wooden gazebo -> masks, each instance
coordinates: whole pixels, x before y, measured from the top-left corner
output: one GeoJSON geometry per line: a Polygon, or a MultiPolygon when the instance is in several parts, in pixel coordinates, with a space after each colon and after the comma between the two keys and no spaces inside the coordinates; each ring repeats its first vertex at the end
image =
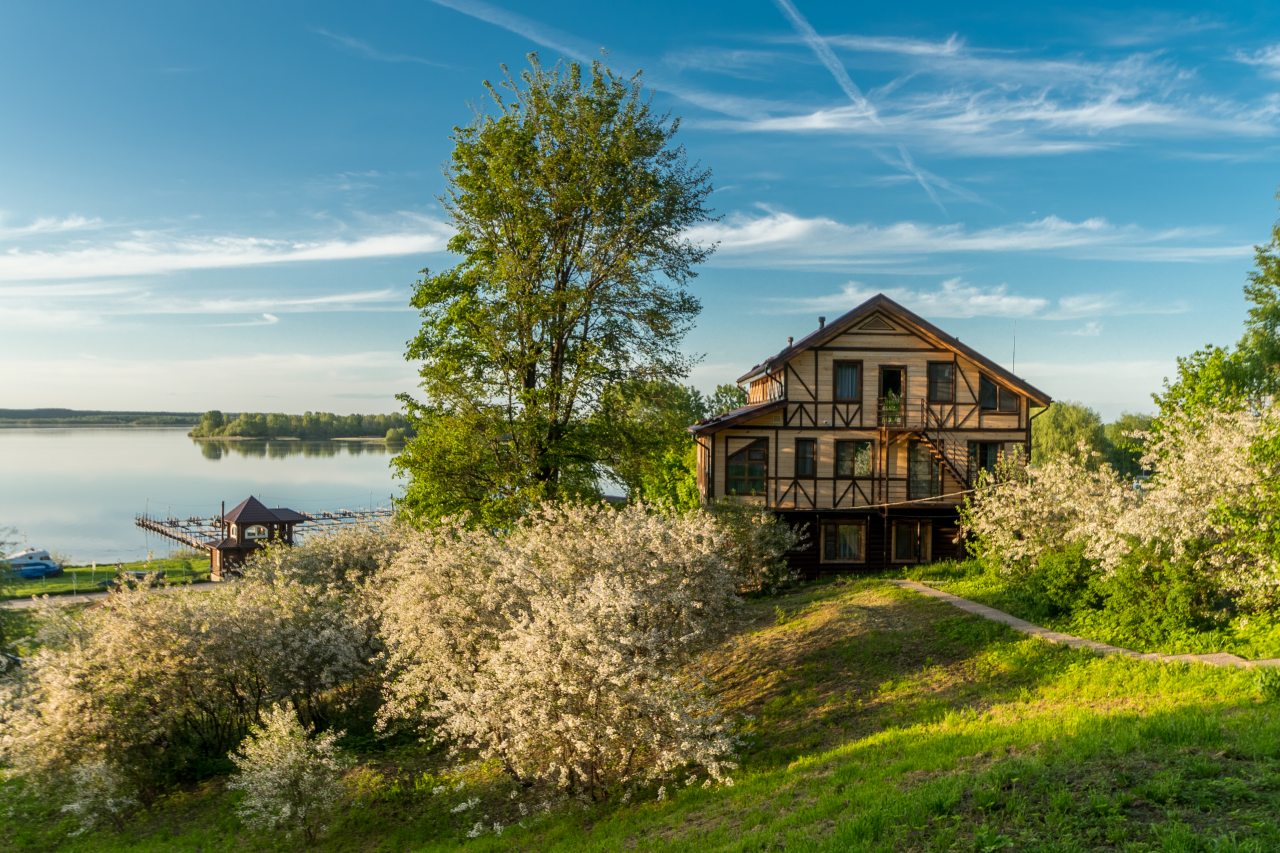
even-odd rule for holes
{"type": "Polygon", "coordinates": [[[276,541],[293,545],[295,525],[309,520],[308,516],[286,508],[269,508],[253,496],[249,497],[221,517],[223,538],[210,544],[211,560],[211,579],[220,580],[229,574],[234,574],[252,552],[269,542],[276,541]]]}

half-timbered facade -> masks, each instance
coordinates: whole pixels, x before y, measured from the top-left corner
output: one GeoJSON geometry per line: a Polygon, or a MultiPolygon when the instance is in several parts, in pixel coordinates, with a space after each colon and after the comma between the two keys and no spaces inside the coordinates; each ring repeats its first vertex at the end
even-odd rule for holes
{"type": "Polygon", "coordinates": [[[748,371],[737,382],[748,391],[747,406],[690,427],[698,443],[698,483],[704,502],[726,498],[768,506],[794,524],[808,525],[809,544],[792,555],[795,565],[807,574],[947,559],[960,554],[957,508],[980,469],[992,467],[1000,454],[1020,447],[1029,457],[1032,418],[1051,403],[1050,397],[882,294],[876,296],[829,324],[819,318],[819,329],[748,371]]]}

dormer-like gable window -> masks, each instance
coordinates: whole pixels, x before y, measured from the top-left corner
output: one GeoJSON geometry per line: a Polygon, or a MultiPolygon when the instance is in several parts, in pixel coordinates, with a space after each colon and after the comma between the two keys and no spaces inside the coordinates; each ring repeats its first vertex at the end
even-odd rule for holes
{"type": "Polygon", "coordinates": [[[983,374],[980,378],[979,391],[979,406],[984,411],[993,411],[1003,413],[1019,413],[1020,407],[1018,395],[983,374]]]}

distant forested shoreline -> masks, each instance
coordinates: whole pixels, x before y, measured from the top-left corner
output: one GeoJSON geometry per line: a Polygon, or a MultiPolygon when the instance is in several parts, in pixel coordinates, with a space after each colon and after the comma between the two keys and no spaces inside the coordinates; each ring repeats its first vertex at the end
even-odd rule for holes
{"type": "Polygon", "coordinates": [[[293,438],[309,440],[322,440],[340,438],[377,438],[392,442],[402,442],[412,432],[407,419],[400,413],[365,415],[358,414],[342,415],[325,412],[309,412],[299,415],[276,413],[224,413],[215,409],[201,414],[189,434],[193,438],[293,438]]]}
{"type": "Polygon", "coordinates": [[[19,427],[109,426],[114,427],[189,427],[198,424],[201,414],[196,412],[101,411],[97,410],[78,410],[59,408],[36,408],[32,409],[0,409],[0,428],[19,427]]]}

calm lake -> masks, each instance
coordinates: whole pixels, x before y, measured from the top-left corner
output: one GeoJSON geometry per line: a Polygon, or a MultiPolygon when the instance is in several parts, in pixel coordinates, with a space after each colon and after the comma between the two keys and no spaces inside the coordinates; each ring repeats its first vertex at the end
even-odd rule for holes
{"type": "Polygon", "coordinates": [[[185,429],[75,429],[0,429],[0,526],[16,529],[19,543],[50,550],[74,561],[108,563],[167,553],[178,544],[134,527],[134,516],[217,516],[224,500],[228,510],[252,493],[270,507],[285,506],[302,512],[389,506],[392,495],[400,495],[400,482],[391,476],[391,454],[382,443],[278,441],[197,442],[187,437],[185,429]]]}

